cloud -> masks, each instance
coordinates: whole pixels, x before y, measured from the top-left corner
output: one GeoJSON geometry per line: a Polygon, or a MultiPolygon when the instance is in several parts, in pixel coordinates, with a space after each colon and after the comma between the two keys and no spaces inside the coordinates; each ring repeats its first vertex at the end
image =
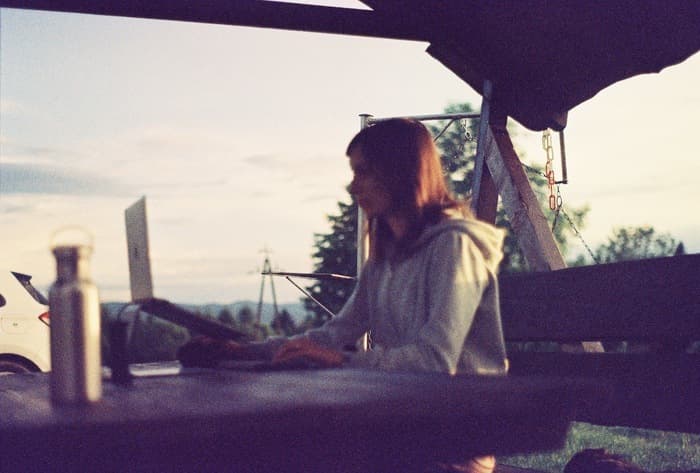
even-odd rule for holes
{"type": "Polygon", "coordinates": [[[0,169],[0,194],[47,194],[70,195],[122,195],[130,192],[128,186],[104,177],[90,174],[80,170],[61,168],[53,166],[43,166],[32,164],[4,163],[0,169]]]}
{"type": "MultiPolygon", "coordinates": [[[[30,212],[35,209],[35,204],[31,203],[24,203],[20,204],[8,202],[8,199],[0,199],[0,214],[3,214],[4,216],[13,215],[22,215],[30,212]]],[[[1,180],[2,171],[0,171],[0,184],[1,180]]]]}
{"type": "Polygon", "coordinates": [[[80,151],[50,146],[46,146],[26,145],[18,143],[3,135],[0,140],[2,154],[0,155],[3,163],[22,163],[45,164],[49,165],[55,162],[60,162],[64,164],[68,162],[74,163],[86,157],[80,151]]]}
{"type": "Polygon", "coordinates": [[[242,159],[246,164],[267,169],[281,167],[288,164],[277,155],[271,154],[255,154],[242,159]]]}

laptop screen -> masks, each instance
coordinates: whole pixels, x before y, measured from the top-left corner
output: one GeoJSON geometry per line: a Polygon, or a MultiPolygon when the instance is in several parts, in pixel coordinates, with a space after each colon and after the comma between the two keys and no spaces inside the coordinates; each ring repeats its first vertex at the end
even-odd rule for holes
{"type": "Polygon", "coordinates": [[[153,298],[153,289],[149,250],[146,208],[146,198],[145,195],[125,210],[126,237],[127,242],[131,297],[133,302],[148,300],[153,298]]]}

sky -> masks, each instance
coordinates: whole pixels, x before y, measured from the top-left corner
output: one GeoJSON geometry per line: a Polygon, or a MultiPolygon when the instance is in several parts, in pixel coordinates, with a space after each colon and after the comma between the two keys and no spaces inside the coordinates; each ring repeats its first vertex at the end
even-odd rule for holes
{"type": "MultiPolygon", "coordinates": [[[[352,177],[343,150],[359,127],[362,112],[379,117],[436,114],[452,103],[469,102],[478,110],[481,96],[425,52],[426,43],[215,25],[3,9],[0,20],[0,268],[32,274],[37,287],[45,291],[55,277],[55,263],[49,247],[53,233],[67,225],[79,225],[91,234],[95,245],[90,269],[103,301],[125,301],[130,298],[123,210],[144,194],[147,200],[155,295],[183,303],[258,301],[262,280],[260,270],[268,253],[274,270],[312,272],[313,234],[329,232],[328,215],[337,213],[337,202],[349,200],[345,187],[352,177]]],[[[615,228],[648,225],[683,242],[688,253],[700,252],[700,219],[695,209],[700,196],[697,139],[700,104],[700,53],[683,63],[615,84],[570,111],[565,135],[569,185],[560,186],[565,209],[589,205],[587,225],[579,230],[590,248],[605,242],[615,228]]],[[[516,125],[515,144],[524,162],[545,165],[540,134],[516,125]]],[[[277,302],[295,302],[302,294],[284,279],[275,279],[277,302]]],[[[272,302],[269,280],[265,282],[263,300],[272,302]]],[[[572,251],[584,252],[584,245],[573,241],[572,251]]],[[[333,5],[354,6],[354,2],[338,0],[333,5]]],[[[554,167],[558,179],[561,172],[557,156],[554,167]]]]}

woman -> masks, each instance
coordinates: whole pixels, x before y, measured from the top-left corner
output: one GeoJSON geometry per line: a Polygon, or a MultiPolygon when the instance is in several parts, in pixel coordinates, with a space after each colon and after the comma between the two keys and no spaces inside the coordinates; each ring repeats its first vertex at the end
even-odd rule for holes
{"type": "MultiPolygon", "coordinates": [[[[391,119],[363,129],[350,142],[347,152],[354,177],[349,188],[370,221],[370,256],[360,275],[356,289],[339,314],[320,327],[290,339],[274,338],[257,344],[216,346],[212,353],[221,358],[244,358],[263,357],[278,363],[308,362],[327,367],[344,365],[379,369],[498,375],[506,372],[506,359],[499,311],[496,272],[502,257],[503,231],[473,218],[465,207],[452,198],[446,186],[438,153],[430,133],[420,122],[406,119],[391,119]],[[369,351],[345,352],[342,348],[354,344],[363,333],[370,331],[371,345],[369,351]]],[[[472,460],[472,471],[492,471],[493,456],[472,460]]],[[[201,355],[192,350],[183,350],[180,356],[184,363],[196,364],[201,355]]]]}

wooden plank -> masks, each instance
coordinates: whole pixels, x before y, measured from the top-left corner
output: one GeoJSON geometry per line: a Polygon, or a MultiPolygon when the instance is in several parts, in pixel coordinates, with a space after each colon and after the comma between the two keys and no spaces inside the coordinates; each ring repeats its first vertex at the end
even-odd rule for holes
{"type": "Polygon", "coordinates": [[[486,157],[486,152],[487,136],[490,119],[490,105],[492,86],[491,82],[487,80],[484,85],[484,92],[482,101],[478,135],[477,151],[475,159],[471,207],[476,217],[481,220],[491,223],[495,223],[497,213],[498,191],[487,167],[485,163],[486,157]]]}
{"type": "Polygon", "coordinates": [[[560,448],[564,443],[569,422],[579,407],[580,399],[606,403],[611,390],[590,381],[535,377],[531,378],[452,376],[436,373],[397,373],[349,369],[337,370],[269,372],[247,372],[220,370],[188,370],[179,375],[134,379],[133,387],[125,388],[106,382],[102,401],[87,407],[56,407],[49,400],[48,373],[0,377],[0,465],[4,473],[16,471],[224,471],[232,468],[242,471],[422,471],[423,465],[437,461],[457,461],[479,453],[511,454],[560,448]]]}
{"type": "Polygon", "coordinates": [[[256,0],[240,0],[225,2],[197,2],[185,1],[147,2],[136,0],[113,2],[94,2],[82,0],[2,0],[0,4],[4,7],[138,18],[193,22],[290,30],[419,41],[430,41],[430,34],[423,25],[412,22],[410,18],[405,18],[401,21],[391,21],[384,15],[374,11],[337,7],[329,7],[317,5],[305,5],[288,2],[268,2],[256,0]]]}
{"type": "Polygon", "coordinates": [[[528,264],[533,271],[546,271],[564,268],[566,265],[553,237],[547,221],[542,212],[540,206],[512,144],[506,126],[506,120],[502,117],[497,119],[492,115],[492,120],[487,132],[486,155],[486,163],[501,198],[504,207],[528,264]]]}
{"type": "Polygon", "coordinates": [[[498,198],[498,192],[489,171],[487,167],[484,167],[481,177],[481,181],[479,199],[473,207],[475,210],[475,214],[478,219],[492,224],[496,222],[498,198]]]}
{"type": "Polygon", "coordinates": [[[522,352],[509,354],[510,373],[515,376],[576,376],[591,379],[599,379],[612,384],[614,392],[612,400],[609,404],[601,406],[593,403],[580,408],[576,416],[577,420],[601,425],[622,426],[700,433],[700,354],[637,354],[601,353],[582,354],[522,352]]]}
{"type": "Polygon", "coordinates": [[[700,254],[696,254],[564,269],[547,273],[532,273],[516,275],[502,275],[499,279],[502,320],[506,340],[535,340],[575,341],[582,340],[623,340],[670,341],[678,342],[700,340],[700,285],[697,278],[700,273],[700,254]]]}

